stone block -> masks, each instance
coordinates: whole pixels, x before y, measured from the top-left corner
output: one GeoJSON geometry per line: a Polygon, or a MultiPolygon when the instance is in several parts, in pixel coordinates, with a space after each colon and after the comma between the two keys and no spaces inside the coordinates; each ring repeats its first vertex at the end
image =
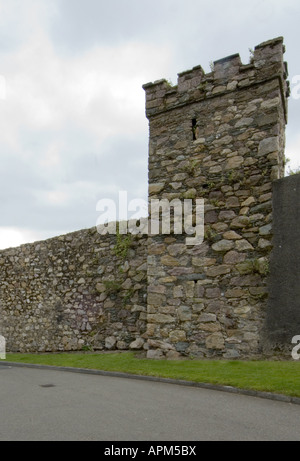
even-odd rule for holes
{"type": "Polygon", "coordinates": [[[221,295],[221,291],[219,287],[214,287],[216,288],[207,288],[205,291],[205,295],[208,299],[219,298],[221,295]]]}
{"type": "Polygon", "coordinates": [[[148,295],[147,300],[149,305],[158,306],[160,306],[166,304],[166,296],[163,294],[155,293],[151,293],[151,291],[148,295]]]}
{"type": "Polygon", "coordinates": [[[166,255],[161,258],[161,263],[162,265],[174,267],[179,266],[179,263],[177,259],[172,256],[168,255],[166,255]]]}
{"type": "Polygon", "coordinates": [[[244,158],[240,156],[236,156],[231,158],[226,162],[225,169],[226,170],[231,170],[236,168],[240,168],[242,166],[244,159],[244,158]]]}
{"type": "Polygon", "coordinates": [[[225,342],[222,333],[217,332],[210,335],[206,338],[206,346],[208,349],[223,350],[225,347],[225,342]]]}
{"type": "Polygon", "coordinates": [[[164,357],[164,355],[162,351],[161,350],[157,350],[149,349],[147,352],[147,359],[163,359],[164,357]]]}
{"type": "Polygon", "coordinates": [[[279,150],[279,139],[276,135],[276,137],[272,137],[264,139],[260,142],[258,150],[258,154],[259,156],[263,156],[268,154],[279,150]]]}
{"type": "Polygon", "coordinates": [[[148,187],[149,195],[156,194],[160,193],[164,188],[165,187],[165,183],[152,183],[154,184],[149,184],[149,189],[148,187]]]}
{"type": "Polygon", "coordinates": [[[259,228],[259,234],[262,236],[267,236],[271,235],[272,231],[272,224],[268,224],[268,225],[263,226],[259,228]]]}
{"type": "Polygon", "coordinates": [[[237,240],[242,239],[242,236],[237,233],[234,231],[228,231],[223,234],[223,238],[227,240],[237,240]]]}
{"type": "Polygon", "coordinates": [[[191,320],[192,316],[192,312],[190,307],[188,306],[181,306],[178,310],[177,312],[179,320],[182,321],[187,321],[191,320]]]}
{"type": "Polygon", "coordinates": [[[203,323],[208,322],[216,322],[217,318],[215,314],[209,313],[202,313],[199,318],[198,321],[203,323]]]}
{"type": "Polygon", "coordinates": [[[169,337],[170,341],[173,343],[182,342],[186,341],[186,332],[182,330],[174,330],[170,332],[169,337]]]}
{"type": "Polygon", "coordinates": [[[143,348],[145,341],[141,338],[137,338],[136,340],[131,343],[130,342],[129,348],[132,350],[139,350],[143,348]]]}
{"type": "Polygon", "coordinates": [[[246,239],[242,239],[235,242],[235,247],[237,251],[245,251],[254,250],[254,248],[246,239]]]}
{"type": "Polygon", "coordinates": [[[206,270],[206,272],[207,276],[211,277],[215,277],[226,274],[230,273],[230,267],[227,265],[218,265],[210,267],[206,270]]]}
{"type": "Polygon", "coordinates": [[[114,349],[116,345],[117,341],[117,338],[113,336],[112,336],[105,338],[105,348],[111,350],[109,349],[114,349]]]}
{"type": "Polygon", "coordinates": [[[233,241],[224,239],[212,245],[212,249],[217,252],[226,252],[232,249],[233,249],[234,245],[233,241]]]}
{"type": "Polygon", "coordinates": [[[147,318],[148,322],[162,324],[168,323],[172,323],[176,320],[173,317],[173,316],[165,314],[159,313],[157,314],[148,314],[147,318]]]}

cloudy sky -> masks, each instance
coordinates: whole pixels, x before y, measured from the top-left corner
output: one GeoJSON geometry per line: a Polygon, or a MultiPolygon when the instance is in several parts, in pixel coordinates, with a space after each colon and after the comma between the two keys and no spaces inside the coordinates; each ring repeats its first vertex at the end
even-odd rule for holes
{"type": "Polygon", "coordinates": [[[1,202],[0,225],[0,249],[94,226],[99,214],[96,209],[97,202],[104,198],[118,199],[118,191],[128,191],[128,199],[147,198],[148,123],[145,117],[145,97],[142,84],[162,78],[166,78],[177,84],[177,73],[200,64],[209,73],[209,62],[239,52],[244,63],[249,63],[249,49],[266,40],[284,35],[291,85],[293,92],[289,102],[289,118],[286,153],[292,168],[300,167],[300,83],[299,38],[300,0],[253,0],[247,3],[236,0],[40,0],[0,0],[0,186],[1,202]]]}

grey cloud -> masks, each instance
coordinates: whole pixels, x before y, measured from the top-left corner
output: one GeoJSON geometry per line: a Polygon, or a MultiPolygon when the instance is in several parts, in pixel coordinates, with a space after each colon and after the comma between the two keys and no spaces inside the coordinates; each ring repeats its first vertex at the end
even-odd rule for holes
{"type": "Polygon", "coordinates": [[[39,231],[70,230],[78,229],[95,225],[97,216],[96,209],[97,201],[104,198],[110,198],[118,200],[118,190],[128,190],[131,198],[144,198],[139,196],[142,190],[146,195],[147,187],[147,136],[140,135],[136,137],[117,136],[99,145],[83,130],[79,137],[80,141],[74,143],[76,129],[70,127],[65,133],[65,144],[68,145],[67,140],[73,140],[68,149],[61,153],[61,165],[57,170],[44,167],[38,164],[39,156],[47,144],[45,140],[51,135],[45,132],[36,134],[35,141],[30,143],[31,134],[23,134],[23,143],[24,149],[31,149],[32,161],[25,160],[12,154],[1,157],[0,172],[1,176],[0,193],[2,200],[0,226],[12,226],[26,228],[33,228],[39,231]],[[48,195],[61,189],[66,193],[69,199],[64,203],[52,203],[47,200],[48,195]]]}
{"type": "Polygon", "coordinates": [[[41,187],[45,187],[45,183],[38,174],[35,169],[31,167],[29,163],[13,155],[6,157],[2,155],[1,159],[0,174],[1,178],[0,189],[1,205],[0,222],[0,226],[21,226],[25,225],[30,227],[35,220],[31,218],[35,211],[35,200],[33,191],[41,187]]]}
{"type": "Polygon", "coordinates": [[[165,12],[172,10],[172,1],[168,0],[162,3],[155,0],[152,2],[147,2],[139,0],[131,0],[127,1],[119,0],[110,0],[109,2],[102,0],[56,0],[58,13],[58,17],[52,24],[50,30],[52,37],[58,48],[62,49],[65,51],[80,52],[97,44],[110,45],[126,41],[131,40],[137,37],[141,38],[154,33],[164,25],[167,26],[167,23],[161,23],[161,15],[166,21],[165,12]]]}

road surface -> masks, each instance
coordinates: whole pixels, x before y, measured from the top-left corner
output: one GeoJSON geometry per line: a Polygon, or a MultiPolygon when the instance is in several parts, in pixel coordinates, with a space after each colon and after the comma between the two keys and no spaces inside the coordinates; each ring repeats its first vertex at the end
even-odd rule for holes
{"type": "Polygon", "coordinates": [[[300,441],[300,405],[225,392],[150,381],[76,373],[54,370],[0,366],[0,441],[174,441],[300,441]]]}

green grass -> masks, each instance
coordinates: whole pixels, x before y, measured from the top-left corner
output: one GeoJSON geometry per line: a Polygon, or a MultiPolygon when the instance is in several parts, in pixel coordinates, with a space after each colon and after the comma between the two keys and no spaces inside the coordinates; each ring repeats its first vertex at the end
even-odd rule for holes
{"type": "Polygon", "coordinates": [[[132,351],[123,353],[82,353],[20,354],[8,353],[6,358],[8,362],[13,362],[92,369],[99,370],[120,372],[166,378],[230,386],[245,389],[277,393],[300,398],[300,362],[292,361],[236,361],[214,360],[151,360],[137,357],[132,351]]]}

